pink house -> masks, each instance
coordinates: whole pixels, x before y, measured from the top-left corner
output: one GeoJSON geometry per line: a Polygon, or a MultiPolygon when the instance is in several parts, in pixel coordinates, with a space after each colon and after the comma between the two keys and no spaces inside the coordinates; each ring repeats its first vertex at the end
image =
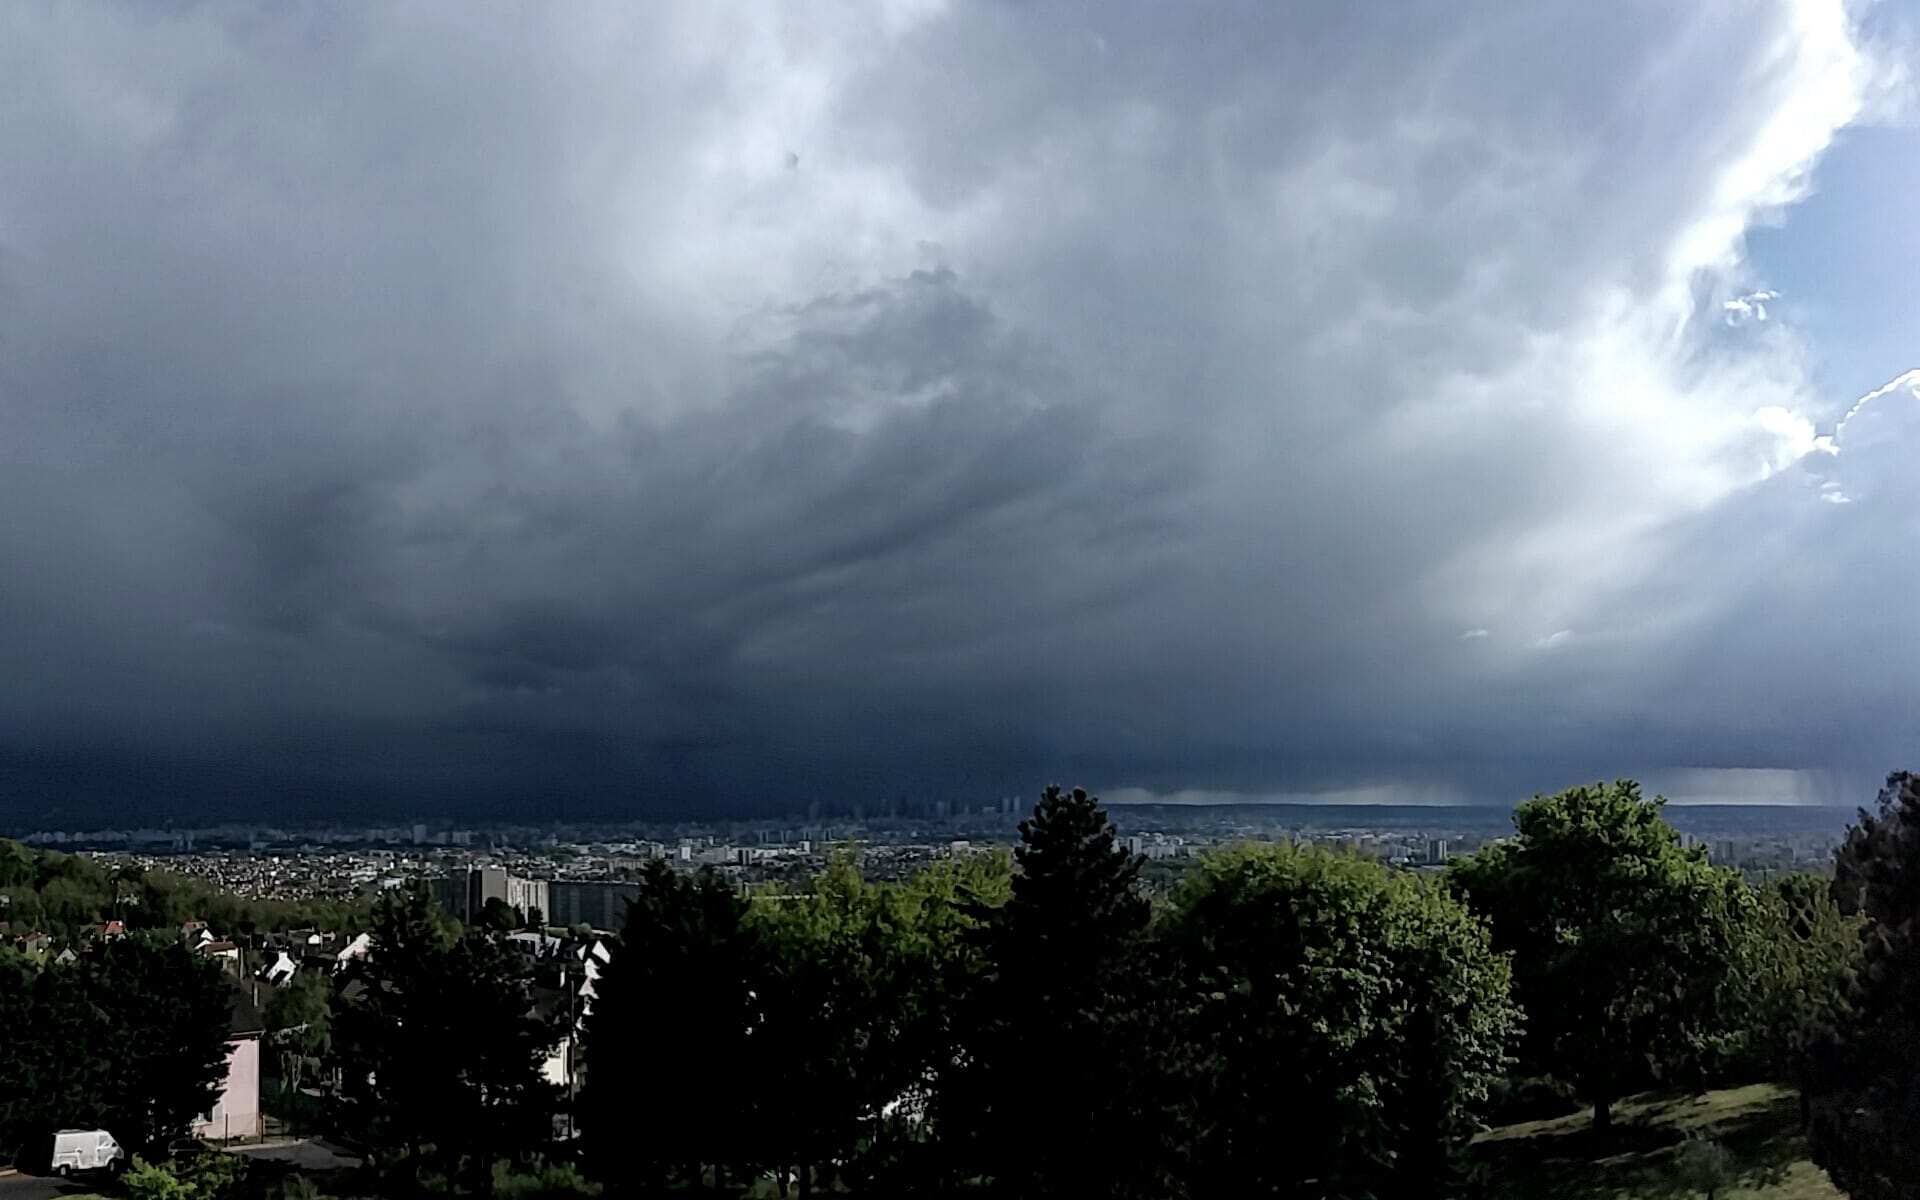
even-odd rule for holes
{"type": "Polygon", "coordinates": [[[260,1039],[264,1027],[257,992],[236,985],[231,1020],[226,1074],[213,1106],[191,1129],[194,1137],[210,1141],[258,1137],[262,1132],[260,1097],[260,1039]]]}

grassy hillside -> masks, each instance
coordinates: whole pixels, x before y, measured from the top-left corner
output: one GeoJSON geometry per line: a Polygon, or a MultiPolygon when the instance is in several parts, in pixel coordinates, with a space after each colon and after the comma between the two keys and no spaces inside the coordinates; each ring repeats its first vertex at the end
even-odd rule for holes
{"type": "Polygon", "coordinates": [[[1715,1200],[1845,1200],[1808,1158],[1798,1123],[1797,1097],[1789,1090],[1763,1085],[1708,1093],[1702,1097],[1646,1095],[1617,1107],[1616,1127],[1606,1139],[1596,1138],[1587,1114],[1503,1127],[1480,1137],[1474,1150],[1491,1174],[1490,1194],[1503,1200],[1666,1200],[1698,1195],[1674,1183],[1673,1157],[1687,1137],[1702,1136],[1718,1140],[1732,1155],[1739,1179],[1736,1186],[1720,1193],[1715,1200]]]}

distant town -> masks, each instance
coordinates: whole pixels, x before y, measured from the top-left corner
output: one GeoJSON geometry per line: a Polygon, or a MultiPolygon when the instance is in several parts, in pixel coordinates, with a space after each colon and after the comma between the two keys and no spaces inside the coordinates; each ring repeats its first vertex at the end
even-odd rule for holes
{"type": "MultiPolygon", "coordinates": [[[[778,819],[662,823],[480,824],[420,820],[400,825],[317,824],[15,830],[27,844],[137,863],[203,879],[222,891],[259,899],[346,899],[425,878],[449,914],[470,919],[491,899],[549,926],[616,930],[639,871],[653,859],[690,871],[709,866],[746,888],[804,882],[837,851],[858,850],[865,875],[897,879],[934,860],[1010,847],[1029,805],[1018,797],[980,804],[925,803],[830,809],[821,805],[778,819]]],[[[1510,809],[1498,806],[1269,805],[1120,805],[1111,811],[1123,846],[1148,860],[1144,879],[1169,884],[1210,848],[1242,841],[1311,843],[1343,850],[1410,870],[1433,870],[1511,832],[1510,809]]],[[[1712,862],[1738,868],[1755,879],[1789,871],[1827,872],[1852,810],[1832,807],[1671,805],[1666,813],[1687,844],[1704,846],[1712,862]]]]}

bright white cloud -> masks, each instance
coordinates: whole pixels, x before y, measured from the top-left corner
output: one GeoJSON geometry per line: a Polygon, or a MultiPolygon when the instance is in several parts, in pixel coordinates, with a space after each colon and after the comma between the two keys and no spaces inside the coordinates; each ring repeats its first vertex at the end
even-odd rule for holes
{"type": "Polygon", "coordinates": [[[1780,293],[1772,290],[1761,290],[1724,301],[1722,305],[1727,326],[1738,327],[1750,321],[1765,322],[1768,318],[1767,304],[1780,298],[1780,293]]]}

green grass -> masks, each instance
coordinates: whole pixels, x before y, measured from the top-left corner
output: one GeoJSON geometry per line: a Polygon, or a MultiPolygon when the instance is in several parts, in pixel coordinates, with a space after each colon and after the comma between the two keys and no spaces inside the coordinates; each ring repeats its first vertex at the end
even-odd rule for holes
{"type": "Polygon", "coordinates": [[[1647,1095],[1619,1104],[1615,1111],[1615,1128],[1605,1136],[1595,1134],[1588,1114],[1513,1125],[1491,1131],[1475,1141],[1475,1156],[1489,1169],[1490,1195],[1505,1200],[1674,1200],[1701,1195],[1681,1189],[1673,1180],[1673,1157],[1686,1137],[1709,1136],[1727,1147],[1736,1165],[1738,1184],[1717,1194],[1715,1200],[1845,1200],[1810,1160],[1799,1127],[1797,1098],[1793,1092],[1766,1084],[1691,1096],[1647,1095]]]}

